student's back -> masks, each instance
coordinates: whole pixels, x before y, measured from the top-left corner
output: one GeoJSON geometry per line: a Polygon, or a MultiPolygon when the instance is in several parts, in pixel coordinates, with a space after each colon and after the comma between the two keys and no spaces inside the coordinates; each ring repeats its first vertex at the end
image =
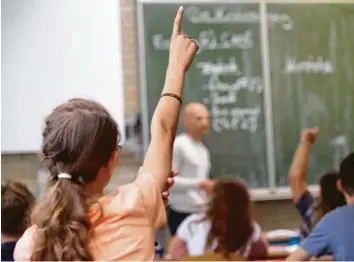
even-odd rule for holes
{"type": "MultiPolygon", "coordinates": [[[[200,214],[193,214],[186,218],[182,223],[178,229],[177,234],[178,237],[185,241],[188,250],[189,256],[196,256],[204,254],[207,251],[211,252],[216,249],[218,243],[215,241],[212,243],[211,250],[206,250],[206,242],[211,226],[210,220],[205,219],[205,212],[200,214]]],[[[258,223],[253,222],[253,232],[248,241],[237,251],[241,252],[241,255],[247,258],[250,254],[252,246],[253,245],[258,242],[261,241],[262,231],[258,223]]]]}
{"type": "MultiPolygon", "coordinates": [[[[92,225],[91,230],[92,234],[89,235],[89,241],[88,248],[93,260],[109,261],[130,260],[154,260],[154,249],[152,248],[154,244],[154,232],[166,222],[166,214],[159,187],[153,176],[147,173],[140,173],[137,178],[133,183],[120,187],[117,191],[115,195],[109,195],[99,198],[96,203],[91,206],[88,216],[92,225]]],[[[34,246],[33,244],[36,239],[37,228],[32,225],[25,233],[16,246],[15,255],[16,261],[30,261],[34,246]]]]}
{"type": "Polygon", "coordinates": [[[354,225],[353,227],[354,219],[354,204],[350,204],[345,206],[340,207],[324,216],[317,226],[313,236],[312,234],[302,242],[301,245],[306,251],[314,257],[317,257],[328,254],[332,254],[335,261],[343,261],[354,260],[354,225]]]}
{"type": "Polygon", "coordinates": [[[171,241],[168,256],[175,259],[179,259],[186,255],[195,256],[201,255],[205,253],[213,252],[222,254],[226,261],[229,254],[239,254],[248,259],[255,259],[264,258],[267,253],[266,243],[262,239],[262,232],[260,226],[253,220],[252,202],[246,184],[241,180],[230,177],[217,180],[212,189],[210,201],[206,212],[199,214],[193,214],[186,218],[178,228],[176,236],[171,241]]]}
{"type": "Polygon", "coordinates": [[[347,203],[347,205],[338,208],[325,215],[319,222],[314,229],[306,239],[300,243],[300,247],[287,258],[287,261],[302,261],[310,259],[312,257],[319,257],[325,255],[332,255],[335,261],[354,261],[354,226],[353,228],[354,217],[354,152],[349,155],[341,162],[340,167],[339,178],[337,182],[337,187],[339,191],[343,193],[347,203]]]}

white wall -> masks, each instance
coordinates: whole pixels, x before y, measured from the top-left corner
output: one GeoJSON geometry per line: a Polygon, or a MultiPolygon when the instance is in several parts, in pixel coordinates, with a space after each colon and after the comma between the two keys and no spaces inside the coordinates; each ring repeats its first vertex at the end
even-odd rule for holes
{"type": "Polygon", "coordinates": [[[124,131],[124,116],[123,79],[121,55],[121,41],[119,0],[1,0],[1,19],[2,25],[1,44],[2,48],[1,115],[1,127],[2,153],[14,153],[37,152],[41,145],[41,133],[44,118],[56,105],[73,97],[83,97],[92,98],[105,105],[120,125],[120,131],[124,131]]]}

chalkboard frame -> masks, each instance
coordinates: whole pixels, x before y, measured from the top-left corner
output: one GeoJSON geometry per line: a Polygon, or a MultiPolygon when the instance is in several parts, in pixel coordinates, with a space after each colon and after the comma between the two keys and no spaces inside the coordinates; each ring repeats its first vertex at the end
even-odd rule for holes
{"type": "MultiPolygon", "coordinates": [[[[248,0],[194,0],[190,1],[186,0],[137,0],[137,10],[138,38],[139,56],[140,98],[142,117],[143,154],[146,152],[149,140],[148,103],[147,99],[146,72],[146,65],[145,50],[143,6],[146,4],[187,4],[208,3],[214,4],[256,3],[259,5],[260,19],[260,31],[262,66],[262,75],[264,82],[264,108],[266,132],[267,165],[269,188],[259,188],[251,189],[251,195],[253,200],[268,200],[291,199],[291,192],[289,187],[276,187],[276,181],[275,158],[275,144],[274,139],[272,103],[271,76],[270,67],[268,30],[267,9],[268,4],[292,4],[296,3],[307,4],[315,3],[322,4],[334,3],[338,4],[345,3],[350,3],[350,0],[335,1],[333,0],[248,0]]],[[[308,190],[317,195],[320,188],[316,185],[310,185],[308,190]]]]}

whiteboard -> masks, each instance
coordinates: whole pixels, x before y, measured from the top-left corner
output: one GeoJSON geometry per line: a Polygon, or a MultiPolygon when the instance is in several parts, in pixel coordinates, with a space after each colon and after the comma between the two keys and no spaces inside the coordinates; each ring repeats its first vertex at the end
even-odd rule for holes
{"type": "Polygon", "coordinates": [[[124,130],[124,117],[123,78],[121,52],[121,34],[119,0],[1,0],[2,41],[1,118],[1,127],[2,153],[35,153],[39,151],[41,146],[41,135],[45,117],[59,104],[75,97],[91,98],[103,104],[118,123],[122,134],[124,130]]]}

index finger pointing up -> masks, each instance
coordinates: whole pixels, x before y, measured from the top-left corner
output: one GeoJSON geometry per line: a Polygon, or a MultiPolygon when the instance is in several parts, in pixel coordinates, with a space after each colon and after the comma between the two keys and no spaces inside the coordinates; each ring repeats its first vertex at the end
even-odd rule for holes
{"type": "Polygon", "coordinates": [[[174,21],[173,31],[172,33],[172,37],[175,37],[181,34],[182,30],[182,23],[183,15],[184,11],[183,6],[180,6],[177,13],[176,17],[174,21]]]}

